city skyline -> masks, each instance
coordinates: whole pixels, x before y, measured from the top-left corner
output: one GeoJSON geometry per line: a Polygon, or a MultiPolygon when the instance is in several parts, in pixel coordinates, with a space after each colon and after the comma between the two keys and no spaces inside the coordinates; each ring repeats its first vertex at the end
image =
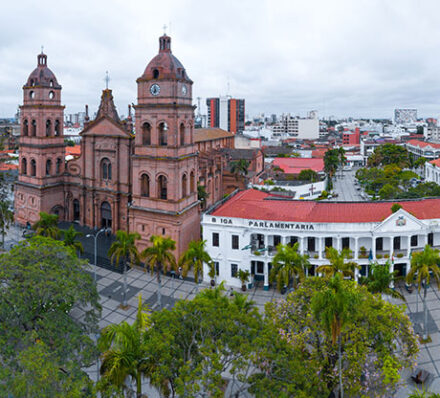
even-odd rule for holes
{"type": "MultiPolygon", "coordinates": [[[[144,63],[158,51],[158,36],[163,35],[163,24],[168,25],[167,32],[172,38],[173,53],[182,61],[194,83],[194,100],[228,94],[246,100],[246,113],[250,115],[291,113],[304,116],[308,110],[317,109],[320,116],[392,118],[394,108],[417,108],[420,118],[440,115],[440,79],[437,72],[440,66],[437,51],[440,46],[440,30],[436,18],[440,11],[440,5],[430,0],[421,4],[407,1],[397,3],[376,1],[353,4],[347,1],[326,2],[250,1],[237,2],[228,1],[216,4],[188,0],[158,3],[152,8],[140,2],[125,4],[119,1],[97,2],[89,10],[85,1],[60,5],[54,1],[43,1],[44,6],[28,1],[4,5],[4,15],[14,16],[5,20],[1,27],[0,52],[3,61],[0,65],[0,115],[6,117],[13,115],[22,99],[21,88],[36,64],[36,58],[42,44],[48,57],[48,64],[57,76],[63,88],[62,102],[66,105],[66,114],[82,111],[87,102],[92,115],[97,110],[106,71],[110,73],[110,83],[119,112],[127,115],[127,105],[136,102],[136,79],[143,73],[144,63]]],[[[207,112],[202,99],[202,114],[207,112]]]]}

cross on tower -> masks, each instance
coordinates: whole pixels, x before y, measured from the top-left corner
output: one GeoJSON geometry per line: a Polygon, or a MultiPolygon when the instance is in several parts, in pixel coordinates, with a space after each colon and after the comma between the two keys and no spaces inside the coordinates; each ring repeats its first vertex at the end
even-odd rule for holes
{"type": "Polygon", "coordinates": [[[109,82],[110,80],[109,73],[110,72],[106,71],[106,78],[105,76],[104,80],[106,83],[106,89],[108,89],[109,82]]]}
{"type": "Polygon", "coordinates": [[[309,187],[309,191],[310,191],[312,196],[313,196],[315,188],[313,184],[312,184],[310,188],[309,187]]]}
{"type": "Polygon", "coordinates": [[[41,47],[41,54],[43,54],[44,48],[43,44],[41,47]]]}
{"type": "Polygon", "coordinates": [[[163,26],[164,31],[164,35],[166,35],[166,32],[167,26],[165,23],[163,26]]]}

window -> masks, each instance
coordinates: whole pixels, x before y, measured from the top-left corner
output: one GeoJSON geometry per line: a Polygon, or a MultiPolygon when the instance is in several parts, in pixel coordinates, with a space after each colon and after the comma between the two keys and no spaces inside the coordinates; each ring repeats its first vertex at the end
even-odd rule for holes
{"type": "Polygon", "coordinates": [[[61,158],[57,158],[56,163],[56,173],[58,176],[61,172],[62,162],[61,158]]]}
{"type": "Polygon", "coordinates": [[[31,176],[36,176],[36,163],[35,159],[32,159],[30,164],[31,166],[31,176]]]}
{"type": "Polygon", "coordinates": [[[257,261],[259,262],[256,262],[257,267],[256,272],[258,274],[264,274],[264,262],[263,262],[257,261]]]}
{"type": "Polygon", "coordinates": [[[376,239],[376,250],[378,251],[382,251],[383,249],[383,238],[381,237],[376,239]]]}
{"type": "Polygon", "coordinates": [[[151,145],[151,127],[149,123],[144,123],[142,126],[142,144],[145,145],[151,145]]]}
{"type": "Polygon", "coordinates": [[[49,99],[54,99],[55,95],[54,91],[50,91],[48,97],[49,95],[49,99]]]}
{"type": "Polygon", "coordinates": [[[400,250],[401,248],[401,241],[400,236],[398,237],[394,237],[393,242],[393,246],[395,250],[400,250]]]}
{"type": "Polygon", "coordinates": [[[48,138],[51,134],[51,120],[48,119],[46,122],[46,135],[48,138]]]}
{"type": "Polygon", "coordinates": [[[31,136],[36,136],[37,128],[36,120],[32,120],[31,125],[31,136]]]}
{"type": "Polygon", "coordinates": [[[215,272],[216,275],[219,276],[219,262],[214,262],[215,272]]]}
{"type": "Polygon", "coordinates": [[[60,122],[61,121],[57,120],[55,122],[55,127],[54,132],[55,130],[55,136],[59,136],[60,134],[60,122]]]}
{"type": "Polygon", "coordinates": [[[281,242],[281,236],[277,235],[274,235],[273,238],[273,245],[275,249],[281,242]]]}
{"type": "Polygon", "coordinates": [[[195,180],[194,171],[191,171],[190,176],[190,191],[191,193],[195,192],[195,180]]]}
{"type": "Polygon", "coordinates": [[[34,99],[35,97],[35,92],[34,91],[30,91],[29,95],[30,99],[34,99]]]}
{"type": "Polygon", "coordinates": [[[212,235],[212,246],[215,247],[219,247],[219,233],[215,233],[215,231],[212,235]]]}
{"type": "Polygon", "coordinates": [[[28,136],[29,128],[28,130],[29,125],[28,127],[28,121],[26,118],[23,122],[23,134],[24,136],[28,136]]]}
{"type": "Polygon", "coordinates": [[[143,174],[141,177],[141,196],[148,197],[150,196],[150,179],[148,175],[147,174],[143,174]]]}
{"type": "Polygon", "coordinates": [[[74,221],[79,221],[80,219],[80,203],[78,199],[74,199],[73,202],[73,217],[74,221]]]}
{"type": "Polygon", "coordinates": [[[52,171],[51,168],[52,170],[52,162],[49,158],[46,162],[46,176],[50,176],[52,171]]]}
{"type": "Polygon", "coordinates": [[[22,167],[21,169],[22,175],[26,175],[27,173],[27,160],[28,159],[24,158],[22,160],[22,167]]]}
{"type": "Polygon", "coordinates": [[[163,146],[167,146],[167,127],[165,123],[160,123],[159,126],[159,145],[163,146]]]}
{"type": "Polygon", "coordinates": [[[315,238],[313,237],[308,237],[307,239],[307,243],[308,251],[313,252],[315,251],[315,238]]]}
{"type": "Polygon", "coordinates": [[[411,236],[411,246],[414,247],[418,246],[418,235],[415,235],[411,236]]]}
{"type": "Polygon", "coordinates": [[[434,246],[434,235],[433,233],[429,233],[427,236],[427,241],[428,245],[432,246],[430,247],[434,246]]]}
{"type": "Polygon", "coordinates": [[[342,249],[349,249],[350,247],[350,239],[349,237],[345,237],[343,238],[342,239],[342,249]]]}
{"type": "Polygon", "coordinates": [[[110,161],[108,158],[103,158],[101,161],[101,179],[106,180],[111,180],[112,178],[111,162],[110,161]]]}
{"type": "Polygon", "coordinates": [[[237,277],[238,271],[238,265],[236,264],[231,264],[231,277],[237,277]]]}
{"type": "Polygon", "coordinates": [[[328,248],[332,247],[333,243],[333,238],[331,237],[326,237],[325,240],[325,248],[327,248],[328,246],[328,248]]]}
{"type": "Polygon", "coordinates": [[[298,241],[298,238],[296,236],[292,236],[288,238],[290,239],[289,240],[288,245],[291,247],[293,247],[295,243],[299,242],[298,241]]]}
{"type": "Polygon", "coordinates": [[[158,182],[158,195],[159,199],[166,200],[167,200],[167,179],[165,176],[161,175],[162,176],[159,176],[157,180],[158,182]]]}
{"type": "Polygon", "coordinates": [[[182,198],[185,198],[187,195],[187,177],[185,173],[182,177],[181,186],[182,184],[182,198]]]}
{"type": "Polygon", "coordinates": [[[180,145],[182,145],[182,147],[185,143],[185,127],[183,123],[180,126],[180,145]]]}
{"type": "Polygon", "coordinates": [[[153,72],[153,78],[156,79],[159,77],[159,71],[158,69],[154,69],[153,72]]]}
{"type": "Polygon", "coordinates": [[[52,87],[54,86],[54,84],[53,80],[50,80],[50,85],[49,83],[50,87],[52,87]]]}
{"type": "Polygon", "coordinates": [[[232,235],[232,249],[236,250],[239,249],[239,236],[237,235],[232,235]]]}

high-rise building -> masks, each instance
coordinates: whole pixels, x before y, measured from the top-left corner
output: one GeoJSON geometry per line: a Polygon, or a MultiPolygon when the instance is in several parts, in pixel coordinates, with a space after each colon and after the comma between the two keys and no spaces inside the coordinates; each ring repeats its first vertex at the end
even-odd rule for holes
{"type": "Polygon", "coordinates": [[[245,99],[234,99],[230,97],[219,97],[217,98],[207,98],[208,120],[208,127],[219,128],[235,133],[244,131],[245,123],[245,99]]]}

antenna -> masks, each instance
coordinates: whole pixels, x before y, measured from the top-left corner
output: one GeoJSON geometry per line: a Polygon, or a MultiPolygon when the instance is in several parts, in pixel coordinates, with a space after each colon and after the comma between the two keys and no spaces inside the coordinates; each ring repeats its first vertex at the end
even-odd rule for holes
{"type": "Polygon", "coordinates": [[[109,81],[111,80],[109,76],[109,72],[107,71],[106,71],[106,78],[105,76],[104,80],[106,83],[106,89],[108,89],[109,81]]]}
{"type": "Polygon", "coordinates": [[[164,35],[166,35],[166,33],[167,25],[165,24],[163,25],[164,35]]]}
{"type": "Polygon", "coordinates": [[[45,46],[41,45],[41,54],[45,53],[42,51],[44,51],[44,47],[45,46]]]}

